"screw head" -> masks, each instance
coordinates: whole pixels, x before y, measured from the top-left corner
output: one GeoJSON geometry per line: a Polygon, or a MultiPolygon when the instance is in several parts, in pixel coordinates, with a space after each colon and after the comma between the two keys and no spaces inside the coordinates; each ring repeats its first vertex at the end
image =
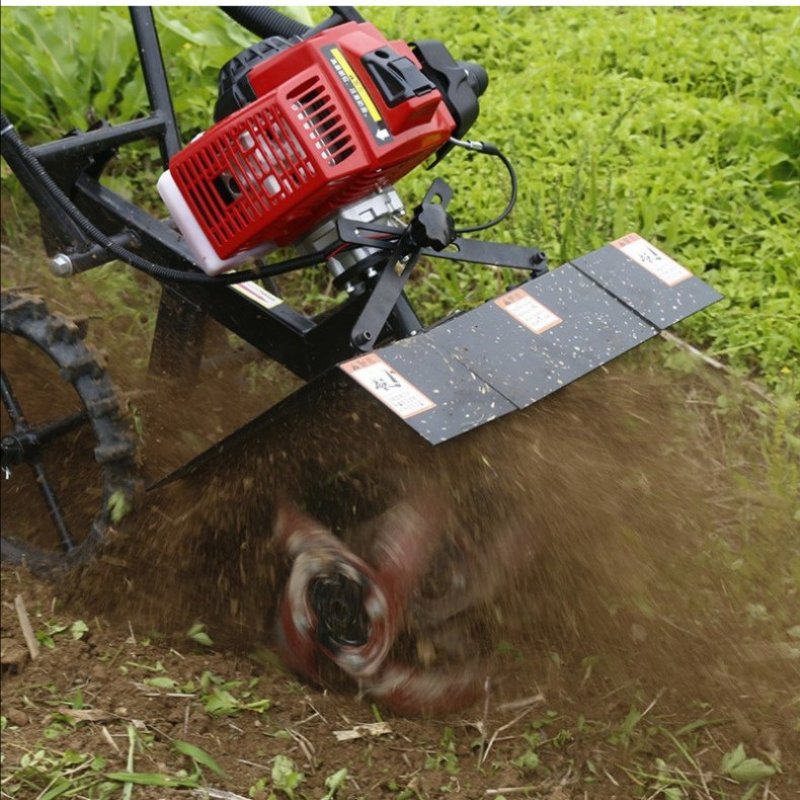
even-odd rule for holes
{"type": "Polygon", "coordinates": [[[53,274],[59,277],[66,277],[72,275],[73,271],[73,265],[69,256],[62,253],[57,253],[50,261],[51,270],[53,274]]]}
{"type": "Polygon", "coordinates": [[[366,346],[372,341],[373,335],[371,331],[366,330],[357,334],[354,338],[354,344],[359,347],[366,346]]]}

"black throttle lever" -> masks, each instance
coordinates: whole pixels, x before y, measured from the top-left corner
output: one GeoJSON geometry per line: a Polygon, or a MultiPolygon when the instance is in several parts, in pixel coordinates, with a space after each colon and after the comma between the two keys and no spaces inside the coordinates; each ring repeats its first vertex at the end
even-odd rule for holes
{"type": "Polygon", "coordinates": [[[398,244],[401,249],[418,250],[429,247],[438,252],[445,249],[456,237],[454,220],[445,210],[453,195],[452,188],[443,180],[438,178],[433,181],[421,203],[414,211],[411,221],[401,236],[398,244]]]}

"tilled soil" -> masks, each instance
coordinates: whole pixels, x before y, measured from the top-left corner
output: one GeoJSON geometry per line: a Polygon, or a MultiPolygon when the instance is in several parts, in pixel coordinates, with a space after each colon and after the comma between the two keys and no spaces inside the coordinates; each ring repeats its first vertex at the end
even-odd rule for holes
{"type": "MultiPolygon", "coordinates": [[[[215,758],[225,776],[205,767],[201,784],[248,796],[269,796],[277,756],[287,756],[304,777],[296,797],[322,797],[326,779],[343,767],[349,774],[337,797],[531,796],[545,798],[658,796],[671,786],[685,786],[689,797],[739,796],[748,789],[721,775],[721,760],[736,744],[783,771],[758,787],[763,796],[790,798],[799,788],[796,695],[799,673],[785,632],[796,625],[797,588],[788,582],[786,565],[797,552],[795,496],[761,468],[749,412],[716,415],[716,397],[735,388],[692,373],[659,373],[661,358],[653,350],[605,370],[520,413],[433,450],[350,385],[333,381],[179,480],[142,495],[137,507],[112,533],[101,557],[62,583],[45,584],[20,569],[3,568],[4,785],[15,785],[21,757],[46,747],[103,756],[106,772],[124,772],[132,751],[135,772],[173,776],[193,765],[174,742],[190,742],[215,758]],[[437,497],[443,520],[437,554],[424,591],[434,596],[456,561],[470,578],[475,605],[442,624],[412,617],[393,657],[431,668],[468,663],[486,677],[484,695],[474,706],[431,718],[406,718],[378,709],[345,680],[333,680],[326,688],[303,684],[283,670],[271,649],[276,606],[289,566],[271,539],[276,506],[287,499],[311,513],[369,560],[371,520],[401,499],[437,497]],[[32,661],[20,630],[17,595],[46,644],[32,661]],[[204,645],[186,636],[198,621],[214,643],[204,645]],[[378,736],[360,724],[385,722],[378,736]],[[356,738],[339,742],[337,730],[356,738]]],[[[162,383],[133,370],[110,367],[138,421],[142,472],[148,482],[160,478],[259,412],[293,382],[265,371],[249,351],[219,336],[193,386],[162,383]]],[[[133,343],[117,335],[110,364],[130,363],[133,343]]],[[[13,525],[37,530],[43,520],[18,504],[13,525]]],[[[187,790],[136,786],[135,797],[185,796],[187,790]]],[[[39,796],[30,784],[8,796],[39,796]]],[[[4,352],[4,370],[20,366],[4,352]]]]}

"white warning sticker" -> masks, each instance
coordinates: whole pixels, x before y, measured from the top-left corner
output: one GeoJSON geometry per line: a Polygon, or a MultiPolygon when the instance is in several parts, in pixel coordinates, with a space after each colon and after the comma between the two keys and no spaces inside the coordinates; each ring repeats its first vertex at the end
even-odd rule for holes
{"type": "Polygon", "coordinates": [[[644,268],[668,286],[672,287],[691,277],[692,273],[688,270],[635,233],[631,233],[613,242],[612,245],[620,250],[628,257],[644,268]]]}
{"type": "Polygon", "coordinates": [[[230,288],[236,291],[243,296],[254,301],[266,309],[271,309],[282,303],[282,300],[265,289],[260,284],[251,281],[236,284],[232,284],[230,288]]]}
{"type": "Polygon", "coordinates": [[[377,355],[370,353],[351,360],[340,365],[342,369],[401,418],[405,419],[434,408],[436,404],[377,355]]]}
{"type": "Polygon", "coordinates": [[[520,323],[536,334],[541,334],[564,321],[560,317],[530,295],[524,289],[518,288],[496,299],[496,303],[520,323]]]}

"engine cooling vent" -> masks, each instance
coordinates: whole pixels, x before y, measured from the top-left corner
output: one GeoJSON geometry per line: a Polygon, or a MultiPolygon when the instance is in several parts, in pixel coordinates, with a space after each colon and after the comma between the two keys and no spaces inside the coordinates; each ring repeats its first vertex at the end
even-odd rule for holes
{"type": "Polygon", "coordinates": [[[330,92],[319,77],[315,77],[294,89],[287,97],[292,102],[291,109],[296,115],[311,145],[330,166],[339,165],[355,152],[355,147],[352,142],[352,138],[330,92]]]}
{"type": "Polygon", "coordinates": [[[178,171],[187,190],[189,200],[206,224],[210,239],[216,244],[222,245],[250,229],[312,178],[316,172],[314,163],[276,105],[253,103],[251,113],[214,135],[208,134],[202,138],[203,146],[179,165],[178,171]]]}

